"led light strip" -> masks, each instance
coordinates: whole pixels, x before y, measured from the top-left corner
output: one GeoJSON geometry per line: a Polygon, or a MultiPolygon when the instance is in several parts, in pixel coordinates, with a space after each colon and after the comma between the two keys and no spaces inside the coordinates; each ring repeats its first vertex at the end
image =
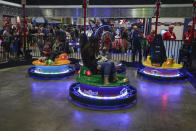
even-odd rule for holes
{"type": "Polygon", "coordinates": [[[118,96],[106,97],[107,96],[100,97],[102,96],[94,96],[83,93],[80,89],[80,87],[78,91],[81,95],[82,95],[86,97],[97,99],[101,100],[102,99],[106,100],[109,99],[107,100],[118,99],[124,97],[129,94],[128,93],[126,90],[123,94],[122,94],[118,96]]]}
{"type": "Polygon", "coordinates": [[[70,72],[69,71],[69,69],[61,72],[42,72],[35,70],[34,71],[35,73],[40,74],[52,74],[50,75],[55,74],[62,74],[70,72]]]}
{"type": "MultiPolygon", "coordinates": [[[[115,67],[119,67],[122,66],[122,63],[118,64],[116,64],[115,67]]],[[[81,62],[78,63],[80,64],[78,65],[83,66],[83,63],[81,62]]]]}
{"type": "Polygon", "coordinates": [[[179,77],[181,75],[179,73],[175,75],[162,75],[154,74],[144,71],[142,72],[149,75],[150,75],[162,77],[179,77]]]}

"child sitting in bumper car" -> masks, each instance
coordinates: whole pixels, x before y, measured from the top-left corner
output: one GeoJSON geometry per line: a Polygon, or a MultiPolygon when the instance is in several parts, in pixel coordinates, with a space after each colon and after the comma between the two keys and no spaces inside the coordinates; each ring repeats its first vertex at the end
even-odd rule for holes
{"type": "Polygon", "coordinates": [[[47,42],[44,47],[42,52],[42,56],[48,58],[49,58],[52,51],[50,47],[50,42],[47,42]]]}
{"type": "Polygon", "coordinates": [[[112,82],[114,82],[118,81],[118,79],[116,75],[116,71],[114,63],[110,61],[98,62],[98,59],[95,58],[99,55],[99,42],[98,44],[99,39],[97,37],[93,36],[90,37],[89,40],[85,34],[82,34],[80,40],[81,50],[81,54],[84,66],[86,66],[92,73],[93,74],[97,74],[99,70],[100,71],[103,73],[104,79],[104,84],[110,84],[110,78],[112,78],[112,82]]]}
{"type": "Polygon", "coordinates": [[[61,41],[59,37],[57,37],[56,40],[55,44],[52,46],[52,50],[51,54],[49,58],[50,59],[54,61],[54,59],[58,57],[60,54],[64,53],[68,53],[68,52],[66,48],[66,43],[62,41],[61,41]]]}
{"type": "MultiPolygon", "coordinates": [[[[42,52],[42,58],[41,56],[38,60],[41,62],[44,62],[49,65],[53,65],[55,64],[57,59],[63,55],[61,54],[66,54],[66,57],[68,57],[66,53],[67,52],[65,47],[65,43],[60,41],[60,38],[58,37],[57,36],[55,44],[52,46],[52,50],[51,51],[50,44],[51,46],[50,42],[48,42],[46,43],[44,48],[42,52]]],[[[59,64],[59,60],[57,63],[59,64]]]]}

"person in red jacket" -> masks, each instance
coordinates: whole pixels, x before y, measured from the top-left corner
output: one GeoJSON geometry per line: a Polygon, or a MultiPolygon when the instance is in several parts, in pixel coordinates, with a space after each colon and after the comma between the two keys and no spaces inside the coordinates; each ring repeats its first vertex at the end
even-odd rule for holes
{"type": "Polygon", "coordinates": [[[170,26],[169,28],[169,32],[168,30],[165,34],[164,32],[163,39],[164,40],[176,40],[176,36],[174,32],[173,31],[174,27],[172,26],[170,26]]]}
{"type": "Polygon", "coordinates": [[[154,40],[155,36],[155,31],[153,29],[148,36],[147,34],[146,41],[147,39],[146,52],[147,50],[146,54],[147,52],[146,56],[146,58],[148,54],[149,54],[151,46],[154,40]]]}
{"type": "Polygon", "coordinates": [[[187,28],[187,32],[183,35],[183,40],[186,42],[184,43],[190,45],[191,44],[192,34],[192,26],[190,24],[187,28]]]}
{"type": "Polygon", "coordinates": [[[147,41],[150,45],[151,46],[154,40],[155,36],[155,31],[153,29],[151,32],[146,38],[147,41]]]}

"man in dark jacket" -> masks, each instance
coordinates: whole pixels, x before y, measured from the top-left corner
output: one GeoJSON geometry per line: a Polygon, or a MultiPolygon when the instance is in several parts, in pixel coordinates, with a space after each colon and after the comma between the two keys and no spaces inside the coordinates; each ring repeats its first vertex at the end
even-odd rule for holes
{"type": "Polygon", "coordinates": [[[142,37],[141,33],[140,32],[140,28],[139,27],[135,27],[135,29],[133,33],[133,41],[132,56],[132,62],[135,62],[135,56],[138,50],[139,54],[139,61],[141,64],[142,58],[141,45],[140,40],[142,37]]]}

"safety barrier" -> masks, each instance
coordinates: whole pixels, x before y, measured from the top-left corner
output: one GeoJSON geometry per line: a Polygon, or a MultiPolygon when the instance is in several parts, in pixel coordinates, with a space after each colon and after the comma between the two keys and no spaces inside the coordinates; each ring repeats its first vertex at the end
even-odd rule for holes
{"type": "MultiPolygon", "coordinates": [[[[174,61],[178,61],[179,55],[179,51],[182,46],[184,43],[184,41],[180,40],[164,40],[164,44],[166,51],[166,56],[171,58],[172,57],[176,60],[174,61]]],[[[120,53],[109,53],[110,58],[115,61],[121,61],[132,62],[132,51],[130,50],[128,50],[127,53],[124,54],[120,53]]],[[[71,53],[70,56],[72,58],[81,59],[81,57],[80,52],[73,52],[75,53],[71,53]]],[[[146,57],[145,52],[145,48],[143,45],[142,49],[143,59],[147,58],[146,57]]],[[[137,61],[139,59],[139,55],[137,53],[136,58],[137,61]]]]}
{"type": "MultiPolygon", "coordinates": [[[[177,61],[178,61],[179,55],[179,51],[182,46],[184,43],[184,41],[180,40],[167,40],[163,42],[166,50],[166,53],[167,57],[172,57],[177,61]]],[[[23,53],[24,51],[25,50],[30,50],[33,58],[37,58],[41,56],[41,55],[38,44],[37,44],[39,39],[40,40],[40,36],[31,36],[32,37],[27,37],[27,42],[25,46],[24,43],[22,47],[20,47],[20,49],[23,53]],[[27,48],[24,48],[25,47],[27,48]]],[[[131,48],[125,54],[119,53],[109,53],[110,58],[115,61],[121,61],[132,62],[132,52],[131,48]]],[[[78,45],[79,44],[69,45],[71,52],[69,55],[70,58],[81,59],[81,57],[80,50],[78,45]]],[[[5,45],[4,47],[4,45],[5,43],[0,40],[0,63],[8,61],[6,59],[5,45]]],[[[44,44],[48,41],[50,41],[53,45],[55,41],[55,37],[42,36],[41,37],[43,37],[43,44],[44,44]]],[[[10,59],[15,59],[15,57],[13,51],[13,42],[11,42],[10,46],[10,50],[11,51],[7,52],[10,59]]],[[[145,39],[142,48],[143,59],[145,59],[146,55],[144,54],[145,52],[146,47],[145,39]]],[[[138,60],[138,53],[136,56],[136,60],[138,60]]],[[[129,45],[131,46],[131,44],[129,45]]]]}

